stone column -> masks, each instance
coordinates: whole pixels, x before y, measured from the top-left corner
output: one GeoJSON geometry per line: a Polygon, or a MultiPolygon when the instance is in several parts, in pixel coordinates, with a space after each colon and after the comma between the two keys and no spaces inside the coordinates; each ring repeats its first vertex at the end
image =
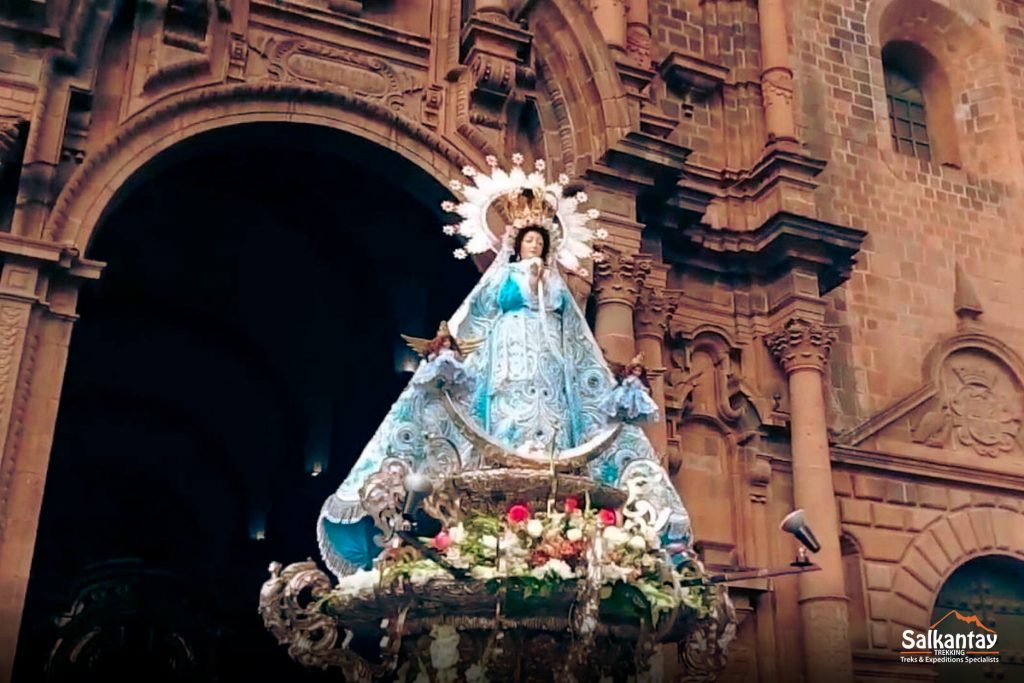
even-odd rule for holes
{"type": "Polygon", "coordinates": [[[626,47],[626,52],[639,67],[650,68],[651,58],[651,33],[648,0],[630,0],[627,12],[626,47]]]}
{"type": "Polygon", "coordinates": [[[664,378],[666,370],[664,365],[663,344],[665,334],[678,303],[675,298],[667,297],[665,291],[660,289],[644,288],[640,296],[635,314],[635,325],[637,350],[644,354],[653,397],[660,409],[661,419],[657,422],[644,424],[644,429],[659,455],[665,455],[667,448],[667,435],[664,378]]]}
{"type": "Polygon", "coordinates": [[[59,245],[0,236],[0,252],[4,259],[0,274],[0,682],[10,678],[33,555],[47,469],[80,279],[98,277],[102,264],[79,260],[75,254],[59,245]]]}
{"type": "Polygon", "coordinates": [[[781,330],[766,337],[765,341],[788,376],[791,414],[791,444],[795,507],[804,509],[822,548],[813,558],[822,570],[799,575],[799,599],[804,642],[804,664],[807,681],[852,681],[852,658],[848,633],[848,614],[839,541],[840,531],[832,478],[823,387],[823,379],[835,332],[821,325],[795,316],[786,321],[781,330]]]}
{"type": "Polygon", "coordinates": [[[613,361],[626,364],[635,354],[635,346],[633,324],[633,313],[644,282],[651,268],[650,258],[625,254],[607,247],[603,252],[604,258],[596,264],[593,289],[597,306],[595,322],[595,336],[606,356],[613,361]]]}
{"type": "Polygon", "coordinates": [[[627,10],[625,0],[590,0],[590,8],[598,28],[610,47],[623,52],[626,46],[627,10]]]}
{"type": "Polygon", "coordinates": [[[762,64],[761,85],[766,127],[770,142],[779,141],[796,141],[795,128],[792,104],[793,94],[793,74],[788,64],[788,39],[786,25],[785,8],[783,0],[758,0],[758,7],[762,64]]]}

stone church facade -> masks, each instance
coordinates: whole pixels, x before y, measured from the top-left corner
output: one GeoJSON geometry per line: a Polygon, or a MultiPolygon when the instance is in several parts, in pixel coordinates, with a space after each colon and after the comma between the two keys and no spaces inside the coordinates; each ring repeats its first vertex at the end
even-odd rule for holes
{"type": "MultiPolygon", "coordinates": [[[[706,565],[718,571],[775,567],[791,562],[796,544],[776,527],[792,508],[804,508],[822,545],[819,573],[739,583],[732,591],[740,624],[723,678],[736,681],[931,680],[931,670],[899,662],[901,631],[929,627],[951,576],[991,556],[1024,561],[1024,316],[1017,297],[1024,288],[1024,6],[999,0],[194,0],[11,0],[0,15],[0,396],[0,679],[13,667],[69,348],[74,349],[77,292],[104,271],[89,249],[110,211],[162,154],[199,135],[234,126],[272,122],[335,129],[397,154],[443,189],[467,164],[484,168],[487,154],[506,161],[516,151],[580,179],[611,238],[604,259],[574,283],[607,356],[618,361],[644,351],[666,417],[649,431],[685,499],[706,565]]],[[[988,617],[1009,625],[1024,617],[1022,596],[1003,590],[988,617]]],[[[950,603],[975,608],[969,588],[950,603]]]]}

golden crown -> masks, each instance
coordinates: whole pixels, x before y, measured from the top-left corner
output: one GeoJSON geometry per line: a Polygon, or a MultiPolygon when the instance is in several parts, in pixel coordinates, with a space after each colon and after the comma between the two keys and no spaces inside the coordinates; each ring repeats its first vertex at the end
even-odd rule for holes
{"type": "Polygon", "coordinates": [[[556,206],[546,199],[543,192],[529,188],[520,188],[507,194],[502,198],[500,210],[513,227],[517,229],[531,225],[549,226],[556,213],[556,206]]]}

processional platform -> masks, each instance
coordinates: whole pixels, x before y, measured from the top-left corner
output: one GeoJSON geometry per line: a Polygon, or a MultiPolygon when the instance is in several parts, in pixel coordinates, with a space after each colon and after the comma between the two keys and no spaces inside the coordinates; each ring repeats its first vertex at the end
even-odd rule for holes
{"type": "Polygon", "coordinates": [[[379,527],[390,529],[373,569],[342,577],[336,584],[310,560],[283,567],[275,562],[260,595],[260,612],[268,629],[298,662],[309,667],[339,670],[339,680],[421,683],[563,681],[712,681],[725,665],[725,649],[735,632],[736,618],[724,586],[711,582],[700,563],[683,548],[661,547],[657,535],[657,513],[642,496],[647,484],[639,474],[623,490],[553,467],[541,468],[537,460],[523,459],[524,467],[496,467],[452,472],[440,478],[418,505],[444,529],[431,537],[416,536],[411,514],[400,515],[408,501],[406,468],[398,461],[387,464],[363,493],[383,503],[373,510],[379,527]],[[675,644],[679,665],[664,661],[667,644],[675,644]]]}

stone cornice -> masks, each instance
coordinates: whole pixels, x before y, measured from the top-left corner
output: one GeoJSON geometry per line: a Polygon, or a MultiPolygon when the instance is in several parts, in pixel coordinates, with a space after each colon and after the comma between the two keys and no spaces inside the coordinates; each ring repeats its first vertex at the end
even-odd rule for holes
{"type": "Polygon", "coordinates": [[[680,238],[670,240],[671,253],[666,255],[668,261],[716,273],[749,277],[773,277],[783,272],[796,269],[809,270],[817,274],[821,294],[826,293],[848,279],[866,232],[856,228],[841,226],[781,211],[756,229],[748,231],[712,228],[703,224],[692,225],[678,232],[680,238]]]}

